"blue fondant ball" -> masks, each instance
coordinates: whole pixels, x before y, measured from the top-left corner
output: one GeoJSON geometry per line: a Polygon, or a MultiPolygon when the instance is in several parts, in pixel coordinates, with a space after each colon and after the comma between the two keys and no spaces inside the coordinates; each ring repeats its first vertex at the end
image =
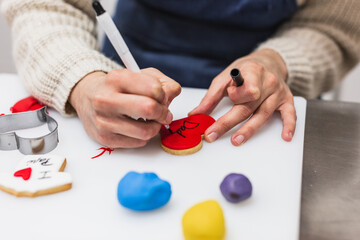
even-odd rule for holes
{"type": "Polygon", "coordinates": [[[170,200],[171,194],[171,187],[169,183],[161,179],[154,173],[139,173],[132,171],[126,174],[120,181],[118,185],[118,189],[117,194],[119,203],[123,206],[132,210],[141,211],[153,210],[159,208],[163,206],[170,200]]]}

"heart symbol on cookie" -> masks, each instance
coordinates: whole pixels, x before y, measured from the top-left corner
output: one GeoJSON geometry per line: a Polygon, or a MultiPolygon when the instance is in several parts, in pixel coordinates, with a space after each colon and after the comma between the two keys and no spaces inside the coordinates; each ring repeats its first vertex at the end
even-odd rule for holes
{"type": "Polygon", "coordinates": [[[176,155],[185,155],[189,154],[194,153],[201,149],[202,145],[202,139],[203,135],[207,128],[211,126],[215,121],[211,116],[202,114],[190,116],[182,119],[173,121],[169,126],[171,128],[167,129],[163,125],[160,131],[162,147],[164,151],[176,155]]]}
{"type": "Polygon", "coordinates": [[[29,168],[22,169],[17,171],[14,173],[14,177],[22,177],[25,181],[29,180],[29,179],[31,175],[32,170],[29,166],[29,168]]]}

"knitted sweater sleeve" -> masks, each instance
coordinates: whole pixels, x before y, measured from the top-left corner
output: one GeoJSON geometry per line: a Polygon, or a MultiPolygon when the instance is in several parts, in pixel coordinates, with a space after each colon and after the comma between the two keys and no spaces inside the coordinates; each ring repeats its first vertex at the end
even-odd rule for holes
{"type": "Polygon", "coordinates": [[[92,0],[1,0],[1,10],[11,26],[13,41],[13,53],[15,62],[18,72],[26,87],[32,95],[47,105],[54,108],[64,115],[75,112],[67,101],[72,89],[78,81],[91,72],[98,71],[102,71],[107,72],[121,67],[105,57],[98,51],[97,46],[95,19],[91,6],[92,0]]]}
{"type": "Polygon", "coordinates": [[[295,95],[300,95],[309,98],[314,98],[320,95],[320,93],[327,91],[335,87],[349,70],[356,65],[360,57],[360,18],[358,13],[360,12],[360,0],[307,0],[306,2],[294,16],[290,20],[283,24],[274,36],[259,46],[258,49],[269,48],[278,52],[284,60],[288,69],[288,77],[287,82],[290,88],[295,95]]]}

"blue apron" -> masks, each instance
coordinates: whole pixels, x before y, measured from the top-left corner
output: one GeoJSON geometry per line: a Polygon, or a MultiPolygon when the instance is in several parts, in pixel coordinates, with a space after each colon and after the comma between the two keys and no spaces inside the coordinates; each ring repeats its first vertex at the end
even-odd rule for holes
{"type": "MultiPolygon", "coordinates": [[[[250,53],[261,43],[270,37],[281,23],[292,15],[297,9],[296,0],[119,0],[114,17],[115,22],[140,68],[155,67],[184,86],[202,88],[208,88],[213,78],[235,60],[250,53]]],[[[109,41],[105,39],[103,51],[105,55],[120,63],[122,63],[109,41]]]]}

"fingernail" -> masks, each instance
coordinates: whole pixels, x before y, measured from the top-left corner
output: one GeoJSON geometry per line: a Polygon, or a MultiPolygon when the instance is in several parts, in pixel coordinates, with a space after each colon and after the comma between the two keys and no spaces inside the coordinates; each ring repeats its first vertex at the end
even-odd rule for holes
{"type": "Polygon", "coordinates": [[[167,116],[165,121],[167,122],[165,123],[171,123],[173,118],[173,116],[171,112],[168,112],[167,116]]]}
{"type": "Polygon", "coordinates": [[[244,136],[242,135],[238,135],[238,136],[234,138],[234,141],[237,146],[241,145],[244,141],[244,136]]]}
{"type": "Polygon", "coordinates": [[[292,140],[293,136],[292,132],[288,132],[288,136],[290,140],[292,140]]]}
{"type": "Polygon", "coordinates": [[[208,141],[211,142],[215,141],[216,140],[218,136],[216,132],[212,132],[209,134],[208,134],[207,138],[208,136],[208,141]]]}

